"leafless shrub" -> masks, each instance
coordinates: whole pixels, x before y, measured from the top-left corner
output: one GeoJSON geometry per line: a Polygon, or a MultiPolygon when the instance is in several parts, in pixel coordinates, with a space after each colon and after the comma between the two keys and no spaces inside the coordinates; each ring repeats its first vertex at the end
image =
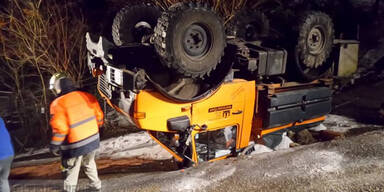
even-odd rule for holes
{"type": "Polygon", "coordinates": [[[0,18],[4,26],[2,29],[3,32],[0,38],[2,45],[2,55],[7,61],[31,64],[38,72],[42,74],[46,72],[51,74],[60,71],[64,71],[72,77],[75,81],[80,83],[86,70],[86,52],[84,44],[84,35],[87,28],[84,22],[81,12],[75,12],[69,3],[59,3],[55,1],[29,0],[24,1],[12,0],[12,4],[10,10],[0,15],[0,18]]]}
{"type": "Polygon", "coordinates": [[[49,118],[48,114],[49,96],[46,83],[50,75],[56,72],[62,71],[69,75],[77,84],[81,85],[84,81],[86,70],[86,51],[84,43],[84,35],[87,29],[81,11],[76,8],[76,4],[66,1],[52,0],[48,1],[36,0],[11,0],[9,8],[0,11],[0,56],[4,61],[0,68],[0,82],[7,88],[16,94],[15,105],[18,110],[24,126],[31,126],[29,121],[31,117],[39,119],[40,112],[45,115],[42,121],[36,125],[37,131],[43,135],[47,135],[49,118]]]}
{"type": "Polygon", "coordinates": [[[166,9],[173,4],[174,4],[178,2],[203,2],[208,3],[218,12],[224,17],[226,21],[233,17],[237,11],[243,7],[247,1],[248,0],[153,0],[154,3],[165,10],[166,9]]]}

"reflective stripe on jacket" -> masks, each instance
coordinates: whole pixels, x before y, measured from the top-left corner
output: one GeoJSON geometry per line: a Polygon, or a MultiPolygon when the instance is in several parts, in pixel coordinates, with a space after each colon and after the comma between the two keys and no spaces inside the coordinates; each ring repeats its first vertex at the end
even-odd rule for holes
{"type": "Polygon", "coordinates": [[[52,102],[50,108],[51,117],[50,124],[52,128],[53,136],[52,134],[51,144],[60,146],[62,152],[62,156],[68,158],[83,155],[88,153],[99,147],[99,128],[97,128],[103,124],[103,113],[95,97],[91,94],[79,91],[73,91],[59,97],[52,102]]]}

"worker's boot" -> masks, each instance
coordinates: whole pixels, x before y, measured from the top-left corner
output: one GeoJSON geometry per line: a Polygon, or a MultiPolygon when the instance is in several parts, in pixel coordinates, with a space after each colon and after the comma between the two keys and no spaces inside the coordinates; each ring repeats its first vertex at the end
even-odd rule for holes
{"type": "Polygon", "coordinates": [[[100,188],[90,187],[85,191],[90,192],[101,192],[101,189],[100,188]]]}

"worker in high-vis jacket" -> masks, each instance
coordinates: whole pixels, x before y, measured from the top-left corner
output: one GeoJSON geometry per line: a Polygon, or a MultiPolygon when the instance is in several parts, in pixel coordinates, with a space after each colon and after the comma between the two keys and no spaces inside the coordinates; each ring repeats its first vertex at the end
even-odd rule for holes
{"type": "Polygon", "coordinates": [[[101,187],[101,182],[98,177],[97,168],[95,161],[95,154],[100,142],[99,135],[99,128],[103,123],[103,113],[97,100],[93,95],[85,92],[76,90],[73,82],[62,73],[55,73],[50,80],[50,88],[57,97],[50,105],[50,113],[51,115],[50,124],[52,128],[52,137],[50,146],[50,150],[54,155],[61,156],[62,166],[62,170],[64,177],[64,191],[75,191],[77,185],[80,168],[83,167],[85,173],[90,180],[89,191],[100,191],[101,187]]]}

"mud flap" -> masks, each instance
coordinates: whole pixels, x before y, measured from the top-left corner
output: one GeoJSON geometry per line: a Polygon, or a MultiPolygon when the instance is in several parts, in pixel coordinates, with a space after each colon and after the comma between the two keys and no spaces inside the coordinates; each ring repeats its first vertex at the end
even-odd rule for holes
{"type": "Polygon", "coordinates": [[[262,138],[264,145],[271,149],[275,149],[275,147],[279,145],[281,143],[282,139],[282,138],[284,131],[276,131],[278,132],[274,132],[266,135],[262,137],[262,138]]]}

